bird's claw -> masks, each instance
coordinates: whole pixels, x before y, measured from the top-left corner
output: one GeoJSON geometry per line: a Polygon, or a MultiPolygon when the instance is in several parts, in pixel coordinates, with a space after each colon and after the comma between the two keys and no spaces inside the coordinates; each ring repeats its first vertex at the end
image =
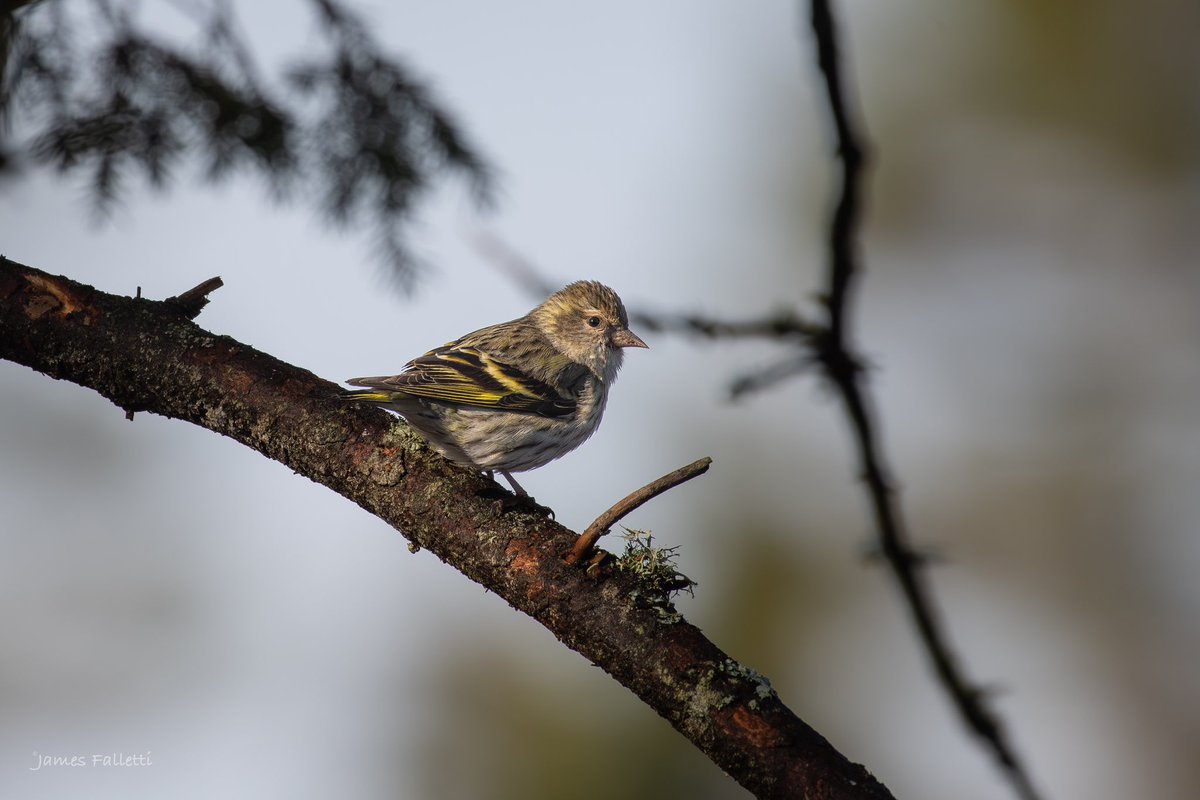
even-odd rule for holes
{"type": "Polygon", "coordinates": [[[502,499],[503,512],[517,511],[540,514],[554,521],[555,513],[550,507],[537,503],[535,499],[528,495],[511,494],[502,499]]]}
{"type": "Polygon", "coordinates": [[[550,507],[539,504],[532,496],[511,493],[497,486],[479,492],[479,496],[494,501],[498,504],[500,513],[516,512],[533,513],[539,514],[552,520],[555,519],[555,512],[550,507]]]}

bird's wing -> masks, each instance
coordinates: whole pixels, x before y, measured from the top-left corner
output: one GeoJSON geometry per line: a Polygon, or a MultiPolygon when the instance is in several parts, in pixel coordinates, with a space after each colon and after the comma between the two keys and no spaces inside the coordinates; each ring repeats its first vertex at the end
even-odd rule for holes
{"type": "Polygon", "coordinates": [[[452,344],[434,350],[410,362],[401,374],[384,379],[358,379],[352,383],[457,405],[493,409],[558,418],[572,415],[576,409],[575,398],[564,396],[548,384],[471,346],[452,344]]]}

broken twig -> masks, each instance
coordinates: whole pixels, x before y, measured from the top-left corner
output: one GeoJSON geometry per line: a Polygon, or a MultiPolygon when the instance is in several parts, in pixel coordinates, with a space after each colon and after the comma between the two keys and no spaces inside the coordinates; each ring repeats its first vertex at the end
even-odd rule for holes
{"type": "Polygon", "coordinates": [[[188,319],[195,319],[210,300],[207,295],[224,285],[222,279],[218,276],[204,281],[195,287],[177,296],[168,298],[164,302],[180,309],[188,319]]]}

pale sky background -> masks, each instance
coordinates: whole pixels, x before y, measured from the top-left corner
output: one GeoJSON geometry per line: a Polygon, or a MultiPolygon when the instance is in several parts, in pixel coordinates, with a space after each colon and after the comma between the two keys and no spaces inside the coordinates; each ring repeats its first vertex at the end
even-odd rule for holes
{"type": "MultiPolygon", "coordinates": [[[[863,254],[870,271],[854,314],[915,539],[948,559],[935,573],[937,598],[970,677],[1000,690],[996,704],[1046,798],[1187,800],[1200,794],[1200,581],[1200,176],[1199,11],[1188,3],[853,3],[837,2],[867,129],[879,152],[863,254]]],[[[0,797],[67,797],[745,797],[743,792],[629,693],[533,623],[351,503],[232,442],[181,422],[124,413],[88,390],[0,361],[0,638],[0,797]],[[152,767],[31,769],[34,755],[150,754],[152,767]]],[[[131,192],[111,219],[97,224],[78,183],[35,171],[0,188],[0,253],[112,292],[166,298],[217,274],[226,281],[197,322],[332,380],[396,370],[409,358],[473,328],[520,315],[535,303],[478,254],[470,240],[480,229],[498,233],[560,282],[593,277],[614,286],[630,306],[748,317],[791,304],[808,311],[821,281],[832,170],[811,46],[793,3],[677,2],[652,3],[449,2],[360,4],[378,35],[426,77],[501,172],[500,206],[482,219],[453,183],[425,205],[411,241],[430,267],[413,298],[392,291],[362,237],[333,233],[302,203],[279,209],[247,179],[211,188],[182,173],[166,195],[131,192]]],[[[942,699],[887,576],[862,558],[871,534],[842,418],[811,376],[733,405],[724,400],[728,380],[779,355],[768,344],[705,344],[646,334],[652,349],[630,353],[598,436],[562,461],[522,477],[522,484],[577,531],[630,489],[706,454],[715,460],[711,473],[656,500],[627,521],[680,550],[680,569],[700,584],[679,608],[732,656],[768,675],[788,705],[901,798],[996,800],[1013,796],[942,699]]],[[[313,40],[309,19],[291,3],[240,4],[239,16],[269,67],[313,40]]],[[[146,23],[186,32],[186,20],[167,3],[143,3],[146,23]]]]}

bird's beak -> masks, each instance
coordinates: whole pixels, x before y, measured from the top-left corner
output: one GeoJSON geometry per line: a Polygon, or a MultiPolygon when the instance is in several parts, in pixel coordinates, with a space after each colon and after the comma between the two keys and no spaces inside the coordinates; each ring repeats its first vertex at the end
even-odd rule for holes
{"type": "Polygon", "coordinates": [[[612,342],[615,346],[623,348],[630,347],[648,348],[648,346],[643,340],[626,328],[621,327],[614,331],[612,337],[612,342]]]}

